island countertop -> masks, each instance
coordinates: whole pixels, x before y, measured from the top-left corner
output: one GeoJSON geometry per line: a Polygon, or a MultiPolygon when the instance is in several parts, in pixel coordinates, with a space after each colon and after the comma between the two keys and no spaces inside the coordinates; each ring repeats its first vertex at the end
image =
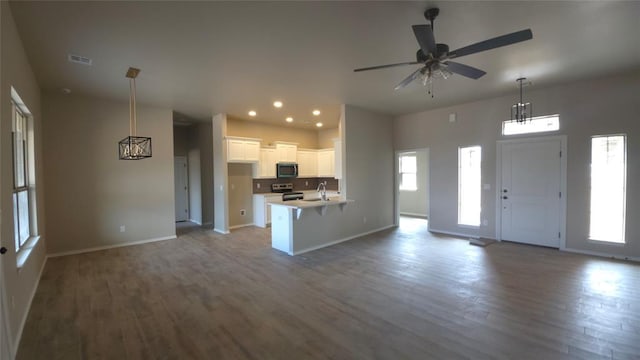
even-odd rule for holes
{"type": "Polygon", "coordinates": [[[326,206],[347,204],[348,203],[353,202],[353,200],[345,199],[339,196],[330,197],[325,201],[318,199],[294,200],[276,203],[270,203],[267,205],[274,206],[282,206],[294,209],[303,209],[321,207],[326,206]]]}

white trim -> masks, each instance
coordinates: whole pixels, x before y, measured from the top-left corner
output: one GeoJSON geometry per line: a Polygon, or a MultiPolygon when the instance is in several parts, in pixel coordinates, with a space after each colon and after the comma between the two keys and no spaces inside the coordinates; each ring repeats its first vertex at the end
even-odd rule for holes
{"type": "Polygon", "coordinates": [[[178,237],[175,235],[170,235],[172,236],[161,237],[143,240],[129,242],[110,245],[94,247],[84,249],[68,251],[49,254],[46,256],[51,258],[56,257],[65,256],[91,252],[110,249],[122,247],[138,245],[148,243],[169,240],[175,239],[178,237]]]}
{"type": "Polygon", "coordinates": [[[230,234],[230,231],[226,231],[215,228],[214,227],[214,232],[225,235],[230,234]]]}
{"type": "MultiPolygon", "coordinates": [[[[23,315],[17,334],[16,339],[10,345],[10,352],[13,359],[17,354],[18,347],[20,343],[22,334],[31,308],[32,302],[34,298],[38,288],[40,279],[41,279],[43,271],[47,262],[48,256],[45,256],[43,261],[37,278],[28,300],[27,306],[23,315]]],[[[10,342],[11,340],[10,332],[8,338],[10,342]]]]}
{"type": "Polygon", "coordinates": [[[627,256],[623,255],[613,254],[601,252],[575,249],[569,248],[560,249],[566,252],[587,255],[602,257],[613,259],[640,262],[640,257],[627,256]]]}
{"type": "Polygon", "coordinates": [[[390,228],[396,227],[398,226],[394,224],[392,224],[387,226],[376,229],[359,234],[355,235],[345,238],[337,240],[331,242],[294,252],[288,253],[290,255],[298,255],[315,250],[326,247],[331,246],[343,242],[357,238],[362,237],[378,232],[386,230],[390,228]]]}
{"type": "Polygon", "coordinates": [[[458,237],[476,239],[486,239],[498,241],[501,241],[493,237],[483,236],[482,236],[475,234],[471,234],[454,232],[429,228],[428,231],[432,233],[442,234],[447,235],[458,237]]]}
{"type": "Polygon", "coordinates": [[[236,229],[250,226],[254,226],[254,223],[246,223],[248,224],[243,224],[231,226],[230,225],[229,230],[233,230],[236,229]]]}
{"type": "Polygon", "coordinates": [[[563,251],[566,247],[566,234],[567,223],[566,219],[567,207],[567,160],[568,156],[567,143],[567,135],[552,135],[550,136],[539,136],[521,137],[509,139],[496,140],[496,176],[495,199],[495,208],[496,212],[495,221],[495,239],[499,241],[502,240],[501,227],[501,198],[502,160],[502,144],[509,143],[517,143],[530,142],[544,140],[560,140],[560,148],[562,155],[560,158],[560,190],[562,194],[559,205],[560,217],[560,232],[559,249],[563,251]]]}
{"type": "Polygon", "coordinates": [[[203,225],[202,223],[193,219],[188,219],[187,221],[194,223],[201,226],[203,225]]]}

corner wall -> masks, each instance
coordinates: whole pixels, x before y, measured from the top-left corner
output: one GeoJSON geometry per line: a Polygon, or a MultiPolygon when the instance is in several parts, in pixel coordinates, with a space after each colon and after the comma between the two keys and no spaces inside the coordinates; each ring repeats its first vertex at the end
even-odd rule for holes
{"type": "Polygon", "coordinates": [[[40,273],[45,261],[45,254],[48,231],[45,231],[45,187],[43,176],[42,142],[44,137],[42,133],[43,116],[41,110],[41,98],[40,89],[25,52],[10,9],[9,2],[1,0],[0,5],[0,152],[0,169],[1,245],[9,249],[2,257],[0,279],[3,283],[5,294],[10,345],[12,354],[17,349],[17,345],[33,294],[39,280],[40,273]],[[13,225],[13,204],[12,200],[13,186],[11,90],[12,85],[14,87],[32,114],[34,122],[35,142],[36,188],[37,220],[40,240],[32,250],[28,259],[21,269],[17,269],[13,225]]]}
{"type": "Polygon", "coordinates": [[[47,175],[46,190],[48,235],[47,252],[51,254],[81,251],[94,248],[114,246],[137,242],[175,237],[175,223],[173,157],[173,130],[171,110],[137,105],[138,134],[152,137],[153,156],[147,159],[131,161],[118,160],[117,142],[129,134],[129,103],[81,96],[46,93],[43,99],[43,112],[47,119],[44,126],[45,171],[47,175]],[[120,231],[120,226],[125,226],[125,232],[120,231]]]}
{"type": "MultiPolygon", "coordinates": [[[[634,220],[640,217],[640,191],[636,184],[640,183],[640,124],[638,115],[640,111],[640,70],[628,73],[599,79],[581,81],[540,90],[528,89],[525,93],[525,99],[533,104],[535,115],[560,114],[560,131],[549,134],[567,135],[567,222],[566,245],[568,249],[586,252],[640,258],[640,224],[634,220]],[[622,246],[588,241],[589,222],[590,156],[590,139],[593,135],[616,134],[627,134],[627,169],[626,244],[622,246]]],[[[431,180],[430,229],[490,237],[496,237],[496,141],[508,138],[501,135],[501,122],[508,119],[511,106],[517,99],[515,89],[512,95],[397,117],[394,126],[394,140],[396,151],[430,147],[431,180]],[[491,185],[491,190],[482,190],[482,218],[489,223],[475,231],[457,226],[457,146],[482,145],[482,183],[491,185]],[[451,124],[447,118],[450,113],[457,113],[457,121],[451,124]]],[[[544,136],[548,134],[526,136],[544,136]]]]}
{"type": "Polygon", "coordinates": [[[343,119],[341,125],[343,140],[345,166],[343,175],[344,183],[343,190],[347,198],[356,201],[347,206],[344,238],[355,235],[389,227],[394,225],[394,177],[393,122],[390,116],[375,113],[350,105],[343,105],[343,119]]]}

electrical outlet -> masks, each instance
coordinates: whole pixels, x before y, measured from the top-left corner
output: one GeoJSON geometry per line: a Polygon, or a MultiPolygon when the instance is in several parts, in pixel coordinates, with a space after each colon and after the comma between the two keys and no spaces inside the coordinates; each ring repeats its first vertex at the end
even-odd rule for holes
{"type": "Polygon", "coordinates": [[[484,226],[488,226],[488,221],[487,219],[483,219],[482,221],[482,225],[484,226]]]}
{"type": "Polygon", "coordinates": [[[260,189],[261,188],[261,184],[259,183],[256,184],[257,189],[260,189]]]}
{"type": "Polygon", "coordinates": [[[125,232],[125,225],[121,225],[120,227],[120,231],[121,233],[125,232]]]}
{"type": "Polygon", "coordinates": [[[232,183],[231,186],[231,190],[234,190],[235,188],[235,184],[232,183]]]}
{"type": "Polygon", "coordinates": [[[363,223],[367,223],[367,218],[365,217],[363,217],[363,223]]]}
{"type": "Polygon", "coordinates": [[[305,181],[305,186],[308,186],[309,185],[308,181],[305,181]]]}
{"type": "Polygon", "coordinates": [[[246,211],[245,209],[241,209],[240,211],[240,215],[243,216],[245,216],[246,212],[246,211]]]}

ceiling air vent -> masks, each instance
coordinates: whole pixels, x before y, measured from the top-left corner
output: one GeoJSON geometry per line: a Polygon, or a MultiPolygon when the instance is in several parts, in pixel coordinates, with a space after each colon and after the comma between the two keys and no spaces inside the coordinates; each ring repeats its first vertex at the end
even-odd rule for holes
{"type": "Polygon", "coordinates": [[[77,55],[72,54],[68,54],[68,61],[73,62],[71,63],[76,63],[84,65],[88,65],[88,66],[92,65],[92,59],[85,57],[77,55]]]}

